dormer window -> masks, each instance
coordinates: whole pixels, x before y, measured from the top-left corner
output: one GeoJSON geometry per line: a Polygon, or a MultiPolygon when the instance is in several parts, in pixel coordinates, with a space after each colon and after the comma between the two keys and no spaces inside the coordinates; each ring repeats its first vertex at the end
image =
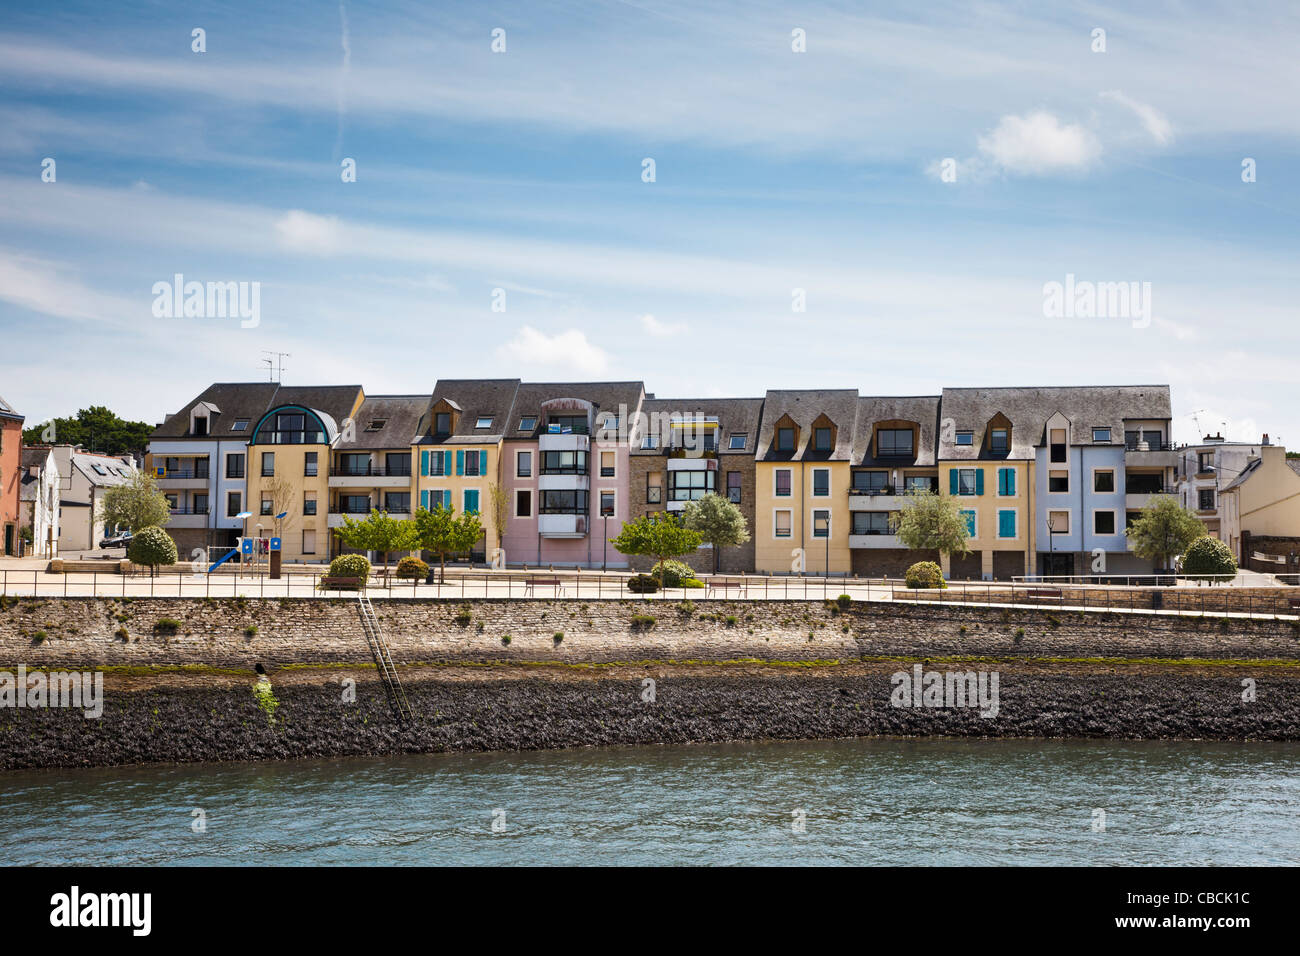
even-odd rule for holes
{"type": "Polygon", "coordinates": [[[776,450],[782,452],[793,452],[795,441],[795,429],[791,427],[782,427],[777,429],[777,433],[776,450]]]}
{"type": "Polygon", "coordinates": [[[814,449],[817,451],[823,451],[828,452],[832,450],[832,429],[828,427],[818,427],[814,429],[814,449]]]}
{"type": "Polygon", "coordinates": [[[195,416],[193,423],[193,434],[197,436],[206,436],[208,433],[208,420],[207,416],[195,416]]]}
{"type": "Polygon", "coordinates": [[[990,433],[990,451],[994,454],[1006,454],[1009,450],[1009,430],[1005,428],[993,428],[990,433]]]}
{"type": "Polygon", "coordinates": [[[880,429],[877,434],[878,457],[914,457],[914,432],[910,429],[880,429]]]}
{"type": "Polygon", "coordinates": [[[446,435],[450,434],[451,428],[450,420],[452,416],[447,412],[439,412],[435,414],[435,426],[434,433],[437,435],[446,435]]]}
{"type": "Polygon", "coordinates": [[[382,429],[387,423],[387,419],[375,419],[370,421],[366,429],[367,432],[376,432],[382,429]]]}

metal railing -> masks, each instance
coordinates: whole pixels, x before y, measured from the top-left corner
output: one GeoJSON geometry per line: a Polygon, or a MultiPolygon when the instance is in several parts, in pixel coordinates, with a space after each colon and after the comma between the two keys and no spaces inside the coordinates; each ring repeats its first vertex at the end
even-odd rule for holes
{"type": "Polygon", "coordinates": [[[210,508],[194,508],[173,508],[169,509],[170,515],[175,516],[198,515],[206,515],[212,512],[210,508]]]}

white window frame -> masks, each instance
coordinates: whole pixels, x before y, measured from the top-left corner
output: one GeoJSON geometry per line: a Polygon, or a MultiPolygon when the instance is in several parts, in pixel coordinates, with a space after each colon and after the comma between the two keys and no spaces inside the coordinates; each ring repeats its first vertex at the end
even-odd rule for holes
{"type": "Polygon", "coordinates": [[[809,507],[808,523],[809,533],[808,537],[821,541],[831,540],[834,536],[834,509],[828,506],[823,507],[819,506],[809,507]],[[822,538],[816,534],[816,526],[815,515],[817,511],[826,511],[828,524],[826,538],[822,538]]]}
{"type": "Polygon", "coordinates": [[[537,457],[534,453],[534,449],[528,448],[517,450],[515,454],[515,476],[516,480],[521,479],[531,481],[537,479],[536,468],[537,457]],[[526,454],[530,456],[530,471],[527,476],[521,475],[519,469],[520,456],[526,454]]]}
{"type": "Polygon", "coordinates": [[[535,498],[534,489],[527,487],[516,487],[512,489],[514,493],[511,500],[511,506],[512,518],[516,520],[533,520],[536,516],[535,498]],[[521,515],[518,510],[519,494],[521,493],[528,495],[529,507],[529,515],[521,515]]]}
{"type": "Polygon", "coordinates": [[[729,436],[728,443],[728,450],[745,450],[747,446],[747,433],[733,433],[729,436]],[[740,441],[739,445],[735,444],[738,438],[740,441]]]}
{"type": "Polygon", "coordinates": [[[618,460],[617,451],[612,449],[598,449],[596,451],[596,469],[597,477],[606,480],[616,480],[618,477],[618,460]],[[603,456],[607,454],[611,455],[613,460],[613,472],[609,475],[603,475],[603,456]]]}
{"type": "Polygon", "coordinates": [[[481,415],[476,417],[475,430],[491,428],[495,419],[494,416],[481,415]]]}
{"type": "Polygon", "coordinates": [[[1072,511],[1069,509],[1047,509],[1045,516],[1045,525],[1048,529],[1048,534],[1049,538],[1054,538],[1058,535],[1069,535],[1073,534],[1072,525],[1072,511]],[[1065,515],[1067,526],[1066,530],[1053,534],[1050,529],[1050,523],[1051,519],[1054,514],[1061,514],[1065,515]]]}
{"type": "Polygon", "coordinates": [[[772,494],[773,498],[784,497],[792,500],[794,496],[793,491],[793,478],[794,468],[774,468],[772,474],[772,494]],[[782,471],[790,473],[790,493],[787,495],[780,495],[777,491],[777,475],[782,471]]]}
{"type": "Polygon", "coordinates": [[[775,540],[789,540],[793,538],[793,508],[772,508],[772,535],[775,540]],[[777,529],[777,515],[784,512],[790,516],[789,530],[789,534],[785,535],[778,534],[777,529]]]}
{"type": "Polygon", "coordinates": [[[608,517],[612,519],[618,517],[618,509],[619,503],[617,489],[601,487],[596,490],[597,500],[597,511],[594,517],[597,520],[603,520],[604,516],[601,512],[601,496],[605,494],[609,494],[613,496],[613,511],[608,517]]]}
{"type": "Polygon", "coordinates": [[[1094,426],[1092,429],[1092,443],[1113,443],[1113,429],[1107,426],[1094,426]],[[1098,431],[1103,431],[1107,433],[1107,437],[1103,439],[1097,437],[1098,431]]]}

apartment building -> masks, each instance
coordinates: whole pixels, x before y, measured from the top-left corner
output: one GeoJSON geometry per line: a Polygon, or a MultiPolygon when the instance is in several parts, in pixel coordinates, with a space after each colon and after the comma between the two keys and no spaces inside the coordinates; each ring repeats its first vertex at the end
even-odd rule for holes
{"type": "MultiPolygon", "coordinates": [[[[754,571],[757,488],[755,449],[764,405],[763,398],[711,399],[647,399],[643,404],[630,456],[630,519],[658,512],[680,513],[688,503],[712,492],[723,496],[741,509],[751,535],[750,541],[740,546],[722,548],[715,561],[718,572],[754,571]]],[[[712,546],[706,545],[682,559],[700,572],[711,572],[716,568],[712,546]]],[[[630,562],[637,570],[647,570],[654,561],[638,556],[630,562]]]]}
{"type": "Polygon", "coordinates": [[[60,479],[57,463],[51,445],[24,446],[21,457],[20,500],[20,522],[31,534],[31,546],[28,553],[34,556],[51,559],[58,556],[60,510],[61,506],[60,479]]]}
{"type": "Polygon", "coordinates": [[[806,390],[770,390],[765,393],[759,436],[755,448],[755,562],[757,570],[776,573],[796,572],[845,574],[851,571],[849,497],[859,398],[855,389],[814,389],[806,390]]]}
{"type": "Polygon", "coordinates": [[[584,383],[522,383],[516,391],[503,443],[504,532],[501,541],[504,562],[513,565],[572,567],[627,568],[629,559],[608,543],[617,536],[630,513],[628,431],[642,409],[645,393],[642,381],[584,383]]]}
{"type": "Polygon", "coordinates": [[[851,573],[858,576],[902,576],[908,566],[920,560],[940,561],[938,552],[917,552],[906,549],[891,529],[891,518],[906,506],[908,491],[940,491],[936,454],[940,396],[913,397],[862,397],[858,399],[857,424],[847,491],[849,527],[848,543],[851,573]]]}
{"type": "MultiPolygon", "coordinates": [[[[1176,451],[1176,493],[1183,507],[1196,512],[1211,536],[1221,537],[1221,524],[1219,506],[1219,494],[1243,472],[1251,461],[1261,456],[1261,443],[1226,441],[1221,434],[1205,435],[1201,443],[1181,446],[1176,451]]],[[[1264,435],[1264,445],[1269,440],[1264,435]]]]}
{"type": "Polygon", "coordinates": [[[1288,458],[1284,447],[1271,444],[1266,434],[1259,448],[1259,456],[1250,460],[1237,476],[1221,488],[1217,498],[1220,538],[1231,548],[1242,568],[1252,567],[1252,558],[1256,552],[1267,554],[1269,558],[1256,563],[1259,569],[1277,573],[1300,574],[1300,458],[1288,458]]]}
{"type": "Polygon", "coordinates": [[[107,523],[105,512],[105,495],[110,488],[128,483],[137,471],[134,459],[129,456],[120,457],[84,452],[79,447],[68,445],[54,445],[52,451],[60,478],[59,552],[66,557],[73,553],[96,550],[100,539],[121,530],[107,523]]]}
{"type": "Polygon", "coordinates": [[[13,407],[0,398],[0,531],[3,535],[3,555],[17,555],[20,547],[20,488],[23,415],[17,413],[13,407]]]}

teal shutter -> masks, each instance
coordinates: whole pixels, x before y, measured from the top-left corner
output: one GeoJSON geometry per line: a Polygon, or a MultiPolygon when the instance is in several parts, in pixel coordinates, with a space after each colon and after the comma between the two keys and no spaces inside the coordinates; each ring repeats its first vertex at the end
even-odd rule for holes
{"type": "Polygon", "coordinates": [[[465,451],[459,448],[456,452],[456,476],[463,476],[464,472],[464,467],[465,451]]]}
{"type": "Polygon", "coordinates": [[[974,538],[976,531],[976,512],[968,510],[961,512],[966,519],[967,531],[969,536],[974,538]]]}
{"type": "Polygon", "coordinates": [[[950,477],[950,495],[955,496],[959,494],[959,473],[957,469],[951,469],[949,473],[950,477]]]}
{"type": "Polygon", "coordinates": [[[428,450],[423,450],[421,453],[421,476],[428,476],[429,472],[430,454],[428,450]]]}
{"type": "Polygon", "coordinates": [[[1016,512],[1008,510],[999,512],[999,536],[1003,538],[1014,538],[1016,535],[1016,512]]]}
{"type": "Polygon", "coordinates": [[[464,512],[477,512],[479,509],[479,492],[476,490],[466,490],[464,493],[464,512]]]}
{"type": "Polygon", "coordinates": [[[450,450],[442,452],[443,458],[443,475],[450,475],[452,467],[450,450]]]}
{"type": "Polygon", "coordinates": [[[443,498],[443,507],[449,510],[452,508],[451,492],[449,488],[442,492],[443,498]]]}
{"type": "Polygon", "coordinates": [[[1006,469],[1007,479],[1007,496],[1014,496],[1016,493],[1016,470],[1008,468],[1010,469],[1006,469]]]}
{"type": "Polygon", "coordinates": [[[420,492],[421,507],[425,510],[429,510],[429,491],[426,489],[420,492]]]}
{"type": "Polygon", "coordinates": [[[976,483],[975,494],[981,497],[984,493],[984,469],[980,468],[975,470],[976,483]]]}

